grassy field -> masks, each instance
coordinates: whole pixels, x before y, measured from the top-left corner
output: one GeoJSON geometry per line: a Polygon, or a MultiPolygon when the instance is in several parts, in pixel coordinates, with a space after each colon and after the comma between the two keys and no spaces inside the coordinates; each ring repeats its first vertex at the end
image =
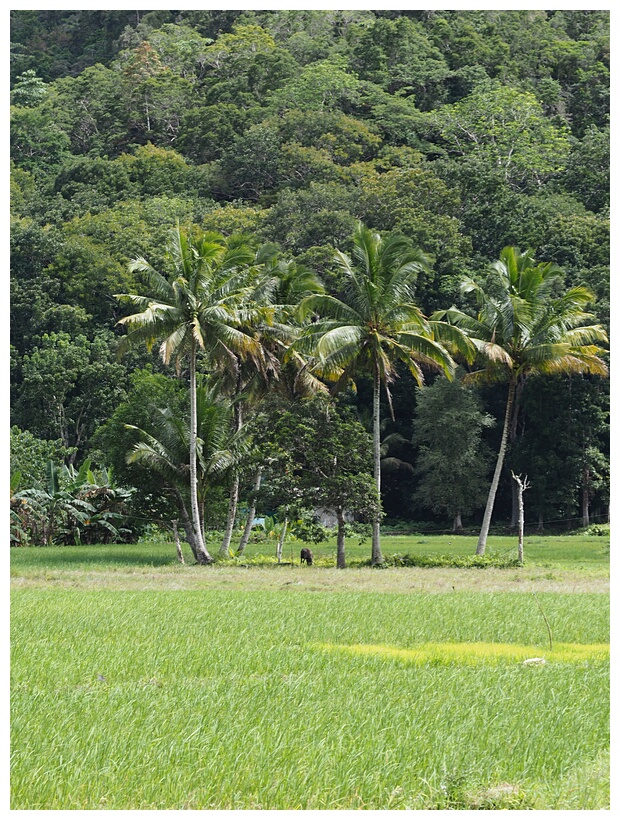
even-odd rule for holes
{"type": "MultiPolygon", "coordinates": [[[[608,547],[597,538],[526,543],[526,567],[511,569],[352,569],[344,572],[322,567],[222,566],[206,568],[176,565],[172,544],[105,547],[12,549],[12,809],[289,809],[516,808],[595,809],[609,806],[608,547]],[[552,630],[552,650],[541,608],[552,630]],[[544,658],[545,664],[524,664],[529,658],[544,658]]],[[[400,540],[385,539],[385,553],[414,551],[400,540]]],[[[445,554],[447,544],[427,540],[425,554],[445,554]]]]}
{"type": "MultiPolygon", "coordinates": [[[[101,545],[86,549],[82,547],[57,547],[45,548],[45,557],[41,556],[41,547],[13,549],[10,557],[13,575],[38,572],[42,569],[63,570],[111,567],[150,566],[159,567],[176,563],[176,553],[173,543],[147,543],[135,545],[101,545]]],[[[590,570],[604,575],[609,569],[610,547],[609,536],[531,536],[525,538],[524,551],[526,568],[546,568],[590,570]]],[[[409,554],[423,556],[472,556],[475,552],[477,540],[475,536],[435,536],[400,535],[382,537],[382,548],[384,557],[409,554]]],[[[231,560],[231,565],[247,563],[268,565],[275,562],[275,542],[268,541],[261,543],[250,543],[243,558],[231,560]]],[[[504,558],[516,558],[517,552],[516,536],[502,537],[489,537],[487,554],[504,558]]],[[[336,549],[335,540],[311,546],[316,563],[320,566],[336,566],[336,549]]],[[[351,536],[346,543],[347,559],[354,564],[370,558],[370,543],[351,536]]],[[[284,547],[283,562],[287,564],[299,564],[300,541],[289,541],[284,547]]],[[[185,544],[185,558],[189,565],[193,561],[189,547],[185,544]]],[[[211,543],[208,548],[217,557],[218,543],[211,543]]]]}

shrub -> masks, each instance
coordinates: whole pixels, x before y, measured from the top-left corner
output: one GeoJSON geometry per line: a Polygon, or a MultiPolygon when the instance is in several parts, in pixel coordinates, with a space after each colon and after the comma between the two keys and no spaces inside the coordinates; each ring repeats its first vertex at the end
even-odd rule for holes
{"type": "Polygon", "coordinates": [[[593,524],[586,529],[585,532],[586,535],[595,536],[610,536],[610,524],[593,524]]]}
{"type": "MultiPolygon", "coordinates": [[[[484,568],[490,567],[501,568],[508,568],[520,566],[517,558],[509,558],[501,554],[488,553],[484,555],[469,555],[465,556],[457,555],[443,555],[435,556],[428,555],[396,554],[386,557],[383,566],[390,567],[421,567],[484,568]]],[[[360,566],[371,566],[371,561],[367,560],[359,563],[360,566]]]]}

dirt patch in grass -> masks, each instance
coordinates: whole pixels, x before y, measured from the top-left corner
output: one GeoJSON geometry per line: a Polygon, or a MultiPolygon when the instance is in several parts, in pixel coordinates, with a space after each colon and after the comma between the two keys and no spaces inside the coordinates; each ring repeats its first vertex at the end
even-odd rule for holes
{"type": "Polygon", "coordinates": [[[122,590],[173,589],[285,590],[331,592],[439,593],[449,594],[458,591],[503,592],[609,593],[609,576],[603,572],[554,569],[552,573],[543,568],[501,569],[407,568],[374,569],[368,568],[342,570],[316,567],[276,567],[209,567],[187,566],[153,568],[56,570],[32,568],[13,575],[11,581],[13,587],[105,588],[122,590]]]}

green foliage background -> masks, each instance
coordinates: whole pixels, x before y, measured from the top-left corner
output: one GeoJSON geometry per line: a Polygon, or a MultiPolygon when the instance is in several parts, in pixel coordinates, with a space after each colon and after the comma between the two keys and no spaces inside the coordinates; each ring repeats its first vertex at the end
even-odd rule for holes
{"type": "MultiPolygon", "coordinates": [[[[87,456],[122,464],[107,423],[138,402],[143,385],[133,371],[164,375],[161,363],[143,348],[115,361],[122,310],[112,294],[141,290],[145,283],[126,268],[130,259],[142,254],[158,268],[163,260],[167,230],[176,222],[230,234],[239,230],[278,244],[284,253],[315,270],[336,297],[343,286],[332,257],[335,247],[347,251],[357,219],[382,232],[401,231],[431,257],[434,267],[417,280],[416,300],[425,313],[451,306],[470,307],[457,288],[464,274],[480,277],[506,244],[533,248],[539,260],[561,264],[566,287],[585,283],[597,296],[592,309],[604,324],[609,324],[609,18],[607,11],[196,11],[15,11],[11,12],[11,378],[12,424],[45,442],[59,442],[79,463],[87,456]]],[[[526,384],[511,461],[531,477],[533,514],[544,523],[578,518],[581,489],[587,482],[592,516],[604,518],[608,501],[608,389],[600,380],[574,376],[541,383],[526,384]]],[[[440,512],[411,503],[422,496],[420,475],[407,470],[384,482],[383,505],[389,517],[442,520],[440,512]]],[[[405,372],[394,386],[395,419],[385,434],[399,433],[402,441],[389,456],[415,464],[419,445],[412,443],[416,392],[405,372]]],[[[481,389],[484,412],[501,419],[504,399],[501,386],[481,389]]],[[[361,416],[370,404],[370,386],[360,381],[354,402],[361,416]]],[[[510,512],[510,487],[505,481],[498,497],[499,516],[510,512]]],[[[499,425],[483,430],[482,440],[496,451],[499,425]]],[[[35,446],[32,465],[20,464],[25,475],[41,471],[35,446]]]]}

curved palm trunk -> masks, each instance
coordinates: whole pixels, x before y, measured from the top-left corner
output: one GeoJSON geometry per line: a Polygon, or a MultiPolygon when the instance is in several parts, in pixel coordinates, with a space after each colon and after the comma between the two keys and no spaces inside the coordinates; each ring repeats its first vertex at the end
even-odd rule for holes
{"type": "Polygon", "coordinates": [[[244,551],[249,541],[253,522],[256,514],[256,508],[257,496],[260,489],[262,474],[262,466],[257,468],[253,489],[253,493],[251,503],[244,530],[237,552],[240,556],[244,551]]]}
{"type": "Polygon", "coordinates": [[[379,510],[373,523],[372,532],[372,565],[383,564],[380,542],[380,512],[381,500],[380,491],[381,487],[380,448],[380,379],[378,370],[376,369],[374,374],[373,395],[373,444],[374,466],[374,475],[379,503],[379,510]]]}
{"type": "MultiPolygon", "coordinates": [[[[220,555],[228,555],[235,522],[239,491],[239,475],[236,468],[233,475],[229,498],[229,506],[226,527],[222,544],[220,550],[220,555]]],[[[237,403],[235,406],[235,432],[238,434],[242,427],[242,413],[241,406],[237,403]]],[[[238,392],[240,388],[240,384],[238,381],[238,392]]]]}
{"type": "Polygon", "coordinates": [[[197,408],[196,385],[196,350],[195,343],[193,339],[190,354],[190,427],[189,450],[190,492],[192,525],[194,530],[196,549],[196,556],[198,563],[203,564],[213,563],[213,560],[205,547],[198,503],[197,482],[196,446],[197,432],[197,408]]]}
{"type": "Polygon", "coordinates": [[[223,539],[220,549],[220,555],[224,556],[228,556],[235,522],[237,505],[239,492],[239,477],[236,473],[233,478],[229,496],[229,503],[227,521],[223,539]]]}
{"type": "Polygon", "coordinates": [[[338,506],[336,510],[338,526],[337,533],[337,568],[342,569],[346,568],[345,549],[345,526],[344,511],[342,506],[338,506]]]}
{"type": "Polygon", "coordinates": [[[177,488],[172,487],[171,489],[177,501],[181,521],[187,542],[190,546],[193,555],[196,561],[198,561],[198,554],[195,537],[195,533],[193,525],[188,514],[186,506],[181,493],[177,488]]]}
{"type": "Polygon", "coordinates": [[[504,423],[501,442],[497,461],[488,497],[476,551],[477,556],[485,553],[487,539],[495,500],[507,446],[507,442],[511,419],[515,393],[515,379],[511,378],[510,382],[504,423]]]}
{"type": "MultiPolygon", "coordinates": [[[[511,422],[510,426],[509,439],[510,446],[512,447],[517,437],[518,430],[517,426],[520,408],[521,400],[525,382],[525,378],[521,377],[517,381],[511,422]]],[[[512,505],[511,528],[517,528],[519,517],[519,491],[516,483],[513,479],[511,482],[512,496],[512,505]]]]}
{"type": "Polygon", "coordinates": [[[177,558],[180,563],[184,565],[185,563],[180,539],[178,531],[178,520],[172,520],[172,526],[173,532],[176,548],[177,558]]]}
{"type": "Polygon", "coordinates": [[[280,537],[277,543],[276,551],[276,555],[278,563],[281,563],[282,557],[283,545],[286,537],[288,526],[288,511],[285,516],[281,533],[280,537]]]}

